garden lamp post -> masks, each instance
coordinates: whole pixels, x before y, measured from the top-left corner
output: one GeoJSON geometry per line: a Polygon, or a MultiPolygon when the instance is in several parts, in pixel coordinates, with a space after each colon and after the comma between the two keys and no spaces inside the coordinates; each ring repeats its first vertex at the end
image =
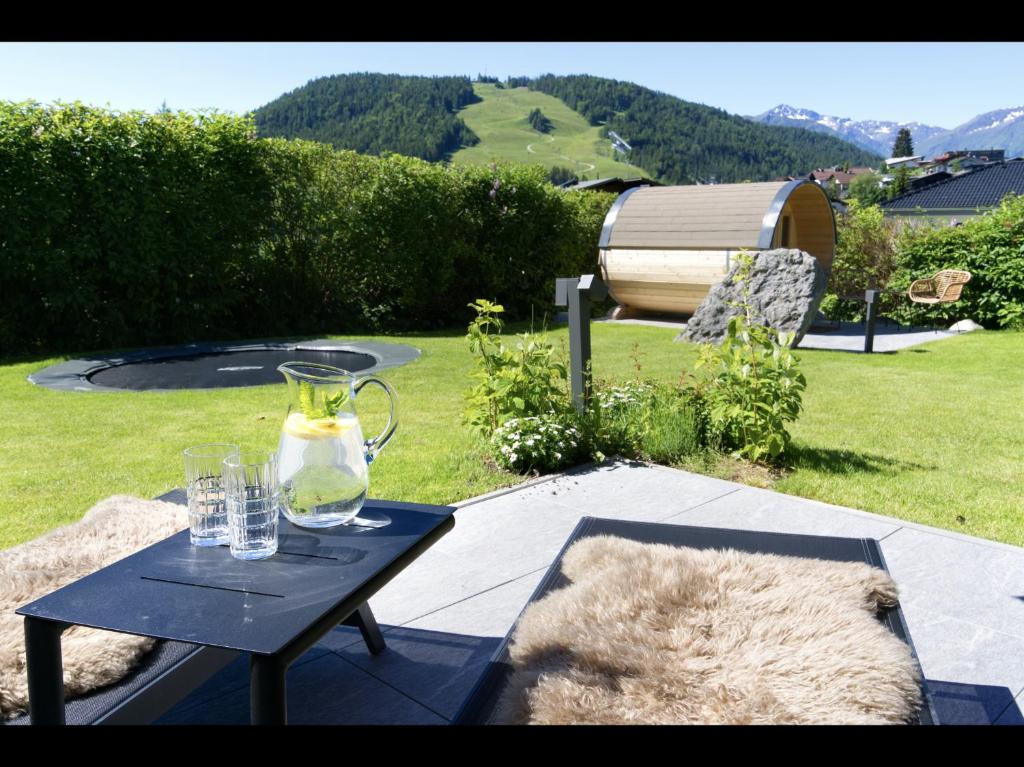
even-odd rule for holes
{"type": "Polygon", "coordinates": [[[570,386],[573,404],[582,413],[586,409],[590,394],[590,367],[591,355],[590,332],[590,318],[591,302],[603,300],[608,295],[608,288],[598,275],[589,274],[576,277],[556,279],[555,306],[567,307],[568,313],[570,348],[570,386]]]}

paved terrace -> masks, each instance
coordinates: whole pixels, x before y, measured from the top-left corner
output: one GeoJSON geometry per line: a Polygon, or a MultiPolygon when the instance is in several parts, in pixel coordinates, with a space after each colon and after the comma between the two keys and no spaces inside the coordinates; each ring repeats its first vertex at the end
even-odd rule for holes
{"type": "MultiPolygon", "coordinates": [[[[889,353],[930,342],[958,336],[961,332],[937,328],[903,326],[896,322],[883,317],[876,322],[873,349],[874,353],[889,353]]],[[[863,323],[849,322],[823,323],[813,326],[800,342],[798,350],[812,349],[863,353],[865,340],[865,327],[863,323]]],[[[679,329],[680,335],[687,325],[683,320],[652,315],[648,318],[641,318],[617,320],[602,319],[592,321],[596,323],[629,324],[679,329]]]]}
{"type": "MultiPolygon", "coordinates": [[[[292,666],[287,679],[290,723],[446,723],[455,713],[581,516],[795,533],[878,539],[891,572],[900,587],[904,612],[942,722],[1021,724],[1024,705],[1024,549],[672,469],[624,461],[613,461],[540,480],[460,503],[455,528],[370,601],[389,646],[379,657],[370,656],[357,631],[342,626],[292,666]]],[[[247,723],[249,710],[247,660],[244,655],[167,713],[160,723],[247,723]]]]}

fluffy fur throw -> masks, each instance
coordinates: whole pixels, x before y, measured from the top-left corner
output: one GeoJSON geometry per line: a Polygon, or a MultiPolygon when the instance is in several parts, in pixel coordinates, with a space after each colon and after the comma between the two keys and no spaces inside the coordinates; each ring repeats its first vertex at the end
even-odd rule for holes
{"type": "MultiPolygon", "coordinates": [[[[125,496],[113,496],[97,504],[78,522],[57,529],[37,539],[0,553],[0,685],[0,717],[10,718],[27,712],[28,702],[23,618],[15,614],[14,610],[187,527],[187,512],[183,506],[125,496]]],[[[68,698],[115,682],[124,677],[155,644],[152,639],[76,626],[69,629],[61,636],[65,693],[68,698]]]]}
{"type": "Polygon", "coordinates": [[[581,539],[563,555],[562,571],[573,583],[533,603],[522,613],[510,647],[513,671],[491,722],[552,724],[703,723],[739,724],[842,723],[900,723],[912,719],[920,704],[918,667],[907,645],[893,635],[875,618],[879,608],[897,603],[897,587],[884,571],[861,564],[638,543],[606,535],[581,539]]]}

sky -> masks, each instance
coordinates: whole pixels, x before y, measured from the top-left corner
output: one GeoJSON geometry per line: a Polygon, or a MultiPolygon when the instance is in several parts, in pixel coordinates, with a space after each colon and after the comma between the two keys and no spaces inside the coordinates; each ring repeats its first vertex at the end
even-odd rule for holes
{"type": "Polygon", "coordinates": [[[0,43],[0,100],[76,101],[123,110],[157,111],[165,101],[169,109],[215,109],[237,113],[248,112],[319,76],[363,71],[423,75],[491,75],[588,74],[628,81],[742,115],[756,115],[782,103],[840,117],[919,122],[951,129],[981,113],[1024,104],[1024,83],[1021,79],[1024,43],[565,43],[547,42],[533,43],[150,43],[0,43]]]}

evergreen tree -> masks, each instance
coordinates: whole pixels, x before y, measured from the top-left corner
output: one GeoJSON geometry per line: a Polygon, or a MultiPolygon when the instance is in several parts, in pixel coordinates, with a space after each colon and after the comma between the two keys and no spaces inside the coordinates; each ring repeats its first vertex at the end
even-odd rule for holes
{"type": "Polygon", "coordinates": [[[554,166],[549,171],[549,177],[552,184],[559,186],[565,183],[578,180],[577,174],[571,168],[560,166],[554,166]]]}
{"type": "Polygon", "coordinates": [[[898,133],[892,151],[892,158],[913,156],[913,145],[910,131],[906,128],[901,128],[898,133]]]}
{"type": "Polygon", "coordinates": [[[903,194],[909,191],[909,170],[905,165],[898,167],[894,174],[894,180],[889,189],[889,193],[890,199],[903,194]]]}
{"type": "Polygon", "coordinates": [[[541,133],[549,133],[554,126],[549,119],[542,112],[539,108],[535,108],[528,114],[528,121],[534,129],[541,133]]]}

